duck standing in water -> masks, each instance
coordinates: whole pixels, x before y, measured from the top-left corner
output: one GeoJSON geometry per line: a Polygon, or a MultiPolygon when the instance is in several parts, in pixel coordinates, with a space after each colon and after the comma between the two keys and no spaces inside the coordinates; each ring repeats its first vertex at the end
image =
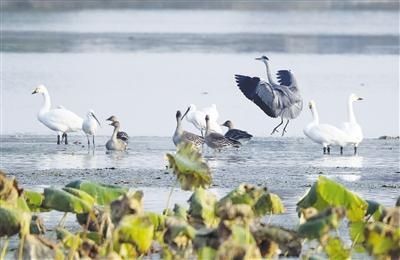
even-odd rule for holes
{"type": "Polygon", "coordinates": [[[122,151],[126,150],[127,146],[127,143],[122,140],[117,138],[117,133],[118,133],[120,128],[120,124],[119,121],[113,121],[110,125],[114,126],[114,130],[110,140],[108,140],[106,144],[106,148],[107,150],[116,151],[122,151]]]}

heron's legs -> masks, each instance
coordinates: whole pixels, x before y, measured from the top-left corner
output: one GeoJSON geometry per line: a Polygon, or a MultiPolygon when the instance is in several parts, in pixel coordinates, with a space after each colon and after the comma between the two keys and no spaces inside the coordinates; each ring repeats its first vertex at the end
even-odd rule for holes
{"type": "Polygon", "coordinates": [[[63,133],[62,138],[63,141],[65,137],[65,143],[67,146],[68,143],[67,138],[67,134],[65,133],[63,133]]]}
{"type": "MultiPolygon", "coordinates": [[[[286,134],[286,128],[289,123],[289,120],[287,120],[287,122],[284,127],[282,133],[282,135],[283,137],[285,132],[286,134]]],[[[328,154],[329,152],[329,146],[328,148],[328,154]]]]}
{"type": "Polygon", "coordinates": [[[60,135],[58,133],[57,138],[57,144],[60,145],[60,135]]]}
{"type": "Polygon", "coordinates": [[[343,147],[340,147],[340,154],[343,155],[343,147]]]}
{"type": "Polygon", "coordinates": [[[90,142],[89,135],[86,135],[88,143],[88,149],[90,146],[90,142]]]}
{"type": "Polygon", "coordinates": [[[327,150],[327,154],[330,154],[330,147],[328,145],[327,150]]]}
{"type": "Polygon", "coordinates": [[[354,155],[357,155],[357,146],[354,146],[354,155]]]}
{"type": "Polygon", "coordinates": [[[279,127],[280,126],[283,124],[283,118],[281,118],[281,122],[275,127],[271,133],[272,136],[275,132],[278,132],[278,130],[277,130],[279,127]]]}
{"type": "Polygon", "coordinates": [[[95,146],[95,136],[93,134],[93,141],[92,139],[93,143],[93,149],[95,146]]]}
{"type": "Polygon", "coordinates": [[[323,154],[327,154],[326,153],[327,148],[325,147],[323,147],[323,154]]]}

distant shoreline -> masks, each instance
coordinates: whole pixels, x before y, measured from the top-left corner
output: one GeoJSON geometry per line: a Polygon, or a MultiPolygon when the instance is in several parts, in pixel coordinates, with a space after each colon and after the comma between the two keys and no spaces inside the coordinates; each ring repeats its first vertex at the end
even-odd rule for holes
{"type": "Polygon", "coordinates": [[[48,11],[59,10],[82,9],[196,9],[239,10],[295,10],[299,11],[304,10],[345,10],[349,11],[362,10],[375,10],[399,11],[400,2],[391,0],[358,0],[340,1],[334,0],[312,1],[297,1],[251,0],[249,1],[235,0],[228,1],[224,0],[207,0],[203,1],[193,0],[152,0],[148,1],[136,0],[107,0],[75,1],[55,0],[51,1],[41,0],[2,0],[1,5],[2,11],[13,10],[37,10],[48,11]]]}

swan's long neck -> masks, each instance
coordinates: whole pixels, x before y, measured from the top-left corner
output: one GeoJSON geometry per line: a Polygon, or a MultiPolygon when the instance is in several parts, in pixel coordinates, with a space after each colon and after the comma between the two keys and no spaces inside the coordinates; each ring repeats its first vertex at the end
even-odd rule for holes
{"type": "Polygon", "coordinates": [[[348,118],[350,123],[357,123],[354,113],[353,106],[353,102],[354,101],[350,100],[348,102],[348,118]]]}
{"type": "Polygon", "coordinates": [[[275,83],[271,75],[268,63],[267,61],[264,61],[264,63],[266,67],[266,71],[268,79],[270,84],[275,84],[275,83]]]}
{"type": "Polygon", "coordinates": [[[44,102],[42,107],[39,112],[39,114],[46,112],[48,112],[50,110],[51,106],[51,100],[48,92],[46,91],[42,93],[42,94],[44,98],[44,102]]]}
{"type": "Polygon", "coordinates": [[[319,116],[317,110],[315,106],[313,106],[311,110],[313,117],[314,120],[313,123],[318,125],[319,123],[319,116]]]}
{"type": "Polygon", "coordinates": [[[119,126],[115,126],[114,129],[114,131],[111,137],[112,140],[116,141],[117,139],[117,134],[120,128],[119,126]]]}

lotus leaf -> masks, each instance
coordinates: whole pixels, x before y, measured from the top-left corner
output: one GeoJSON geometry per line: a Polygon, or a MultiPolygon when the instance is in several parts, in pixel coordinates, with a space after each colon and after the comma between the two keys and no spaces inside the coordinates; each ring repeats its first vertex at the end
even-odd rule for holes
{"type": "Polygon", "coordinates": [[[96,200],[97,204],[102,205],[106,205],[110,203],[122,195],[126,194],[128,191],[128,189],[113,185],[108,185],[102,184],[86,181],[74,181],[70,183],[65,186],[77,189],[84,191],[92,196],[96,200]]]}
{"type": "Polygon", "coordinates": [[[90,205],[93,206],[95,203],[95,199],[90,195],[84,191],[77,189],[69,187],[65,187],[61,189],[77,197],[86,202],[90,205]]]}
{"type": "Polygon", "coordinates": [[[365,243],[365,247],[369,253],[376,257],[380,257],[391,256],[392,259],[398,259],[400,256],[400,228],[396,228],[390,225],[379,222],[374,223],[368,223],[364,230],[365,243]]]}
{"type": "Polygon", "coordinates": [[[63,228],[58,228],[60,227],[56,228],[56,233],[57,239],[61,240],[62,244],[66,247],[71,249],[72,251],[76,251],[81,244],[83,240],[81,239],[79,235],[75,235],[63,228]]]}
{"type": "Polygon", "coordinates": [[[196,230],[184,221],[175,217],[169,217],[166,221],[166,231],[164,235],[164,242],[174,249],[182,249],[187,247],[191,245],[191,241],[195,238],[196,230]]]}
{"type": "Polygon", "coordinates": [[[212,260],[216,259],[216,257],[217,251],[214,249],[210,247],[203,247],[198,250],[197,251],[197,259],[206,260],[212,260]]]}
{"type": "Polygon", "coordinates": [[[43,207],[64,212],[70,212],[79,214],[81,213],[85,213],[90,211],[92,207],[89,203],[75,196],[70,193],[63,190],[59,190],[51,188],[44,188],[44,196],[43,207]]]}
{"type": "Polygon", "coordinates": [[[143,254],[148,252],[151,246],[152,241],[154,232],[154,226],[149,216],[143,215],[125,215],[121,220],[116,228],[114,237],[118,238],[118,242],[129,243],[133,244],[137,250],[138,254],[143,254]]]}
{"type": "Polygon", "coordinates": [[[344,246],[342,241],[337,237],[330,237],[327,242],[328,243],[324,246],[324,250],[327,255],[328,255],[329,259],[342,259],[344,260],[351,259],[351,250],[349,249],[344,246]]]}
{"type": "Polygon", "coordinates": [[[18,183],[17,182],[14,178],[10,178],[6,177],[6,174],[0,170],[0,200],[5,201],[9,203],[14,203],[18,197],[22,194],[23,190],[18,187],[18,183]]]}
{"type": "Polygon", "coordinates": [[[285,209],[283,204],[279,196],[273,193],[267,193],[269,194],[264,194],[259,198],[254,206],[254,209],[256,216],[262,216],[268,213],[275,214],[280,214],[285,212],[285,209]]]}
{"type": "Polygon", "coordinates": [[[111,218],[114,224],[116,224],[126,215],[142,214],[143,210],[142,200],[143,196],[143,192],[141,191],[137,191],[135,192],[130,192],[124,195],[118,199],[113,201],[110,205],[111,211],[111,218]]]}
{"type": "Polygon", "coordinates": [[[271,241],[277,243],[282,254],[286,256],[294,256],[298,257],[300,255],[302,248],[302,241],[297,232],[280,227],[271,225],[267,225],[259,223],[251,227],[253,236],[255,237],[258,246],[259,246],[262,256],[270,255],[269,250],[265,250],[270,248],[271,241]]]}
{"type": "Polygon", "coordinates": [[[30,234],[29,233],[31,217],[30,213],[27,212],[4,203],[4,204],[0,205],[0,237],[7,236],[11,236],[19,233],[22,235],[30,234]]]}
{"type": "Polygon", "coordinates": [[[337,228],[341,220],[344,216],[345,212],[343,208],[329,208],[324,211],[308,219],[305,223],[300,225],[298,231],[300,235],[309,239],[319,239],[322,245],[325,243],[327,238],[326,236],[330,230],[337,228]]]}
{"type": "Polygon", "coordinates": [[[211,183],[211,174],[210,169],[207,164],[202,157],[201,153],[190,143],[185,143],[182,145],[178,146],[178,151],[174,154],[169,153],[166,155],[169,162],[169,168],[171,168],[176,176],[183,190],[192,190],[199,187],[207,188],[211,183]]]}
{"type": "Polygon", "coordinates": [[[31,211],[41,211],[41,208],[44,198],[43,194],[38,192],[26,190],[24,190],[24,197],[28,206],[31,211]]]}
{"type": "Polygon", "coordinates": [[[216,215],[215,209],[217,200],[215,195],[207,191],[202,188],[197,188],[189,199],[189,222],[192,226],[197,227],[203,227],[201,226],[210,227],[216,227],[218,224],[218,218],[216,215]]]}
{"type": "Polygon", "coordinates": [[[323,210],[331,206],[342,206],[346,208],[347,217],[351,221],[359,221],[363,219],[367,212],[368,204],[364,200],[354,193],[348,190],[342,185],[335,182],[324,176],[319,176],[318,180],[316,181],[306,195],[297,203],[298,209],[304,208],[313,207],[319,210],[323,210]]]}

